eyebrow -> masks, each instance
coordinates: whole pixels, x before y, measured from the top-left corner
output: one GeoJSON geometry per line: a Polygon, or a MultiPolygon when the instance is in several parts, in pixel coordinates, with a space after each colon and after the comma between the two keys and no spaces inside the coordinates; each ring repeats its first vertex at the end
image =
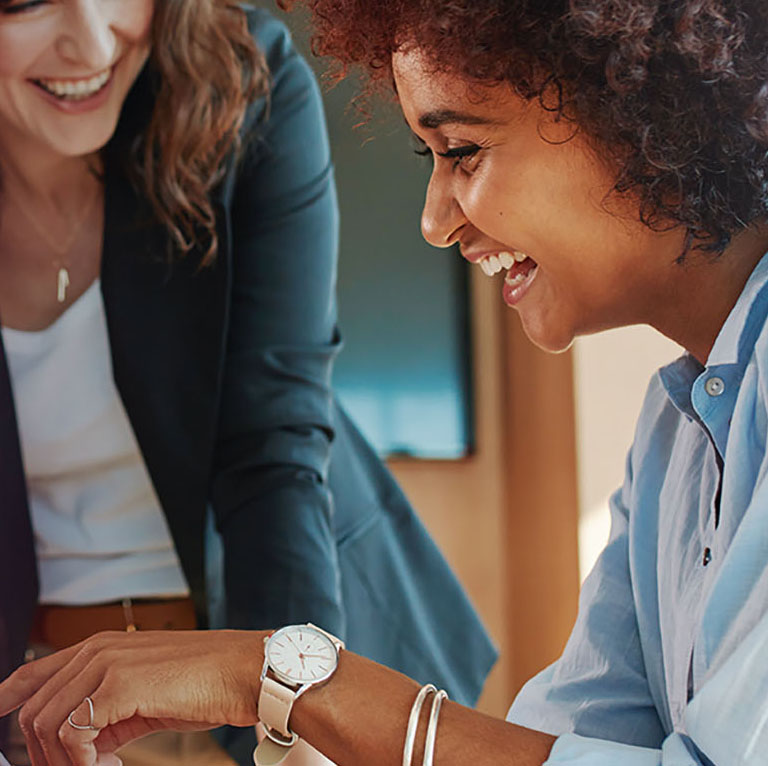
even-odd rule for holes
{"type": "Polygon", "coordinates": [[[448,124],[481,125],[492,125],[499,124],[498,121],[468,113],[451,110],[436,110],[424,114],[419,117],[419,124],[422,128],[429,129],[435,129],[443,125],[448,124]]]}

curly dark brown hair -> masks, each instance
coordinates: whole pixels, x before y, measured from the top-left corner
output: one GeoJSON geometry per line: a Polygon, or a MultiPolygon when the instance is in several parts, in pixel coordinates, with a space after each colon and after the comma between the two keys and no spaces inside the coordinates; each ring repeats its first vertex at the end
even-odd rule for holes
{"type": "MultiPolygon", "coordinates": [[[[344,76],[352,66],[361,66],[369,76],[367,91],[391,80],[391,53],[414,42],[430,55],[438,69],[471,79],[510,83],[525,99],[536,99],[560,119],[570,120],[594,140],[616,169],[615,191],[636,195],[642,222],[658,231],[683,225],[688,232],[687,247],[722,252],[737,231],[768,218],[768,2],[759,0],[301,0],[312,11],[315,25],[314,52],[336,58],[335,75],[344,76]]],[[[294,5],[297,0],[277,0],[282,7],[294,5]]]]}

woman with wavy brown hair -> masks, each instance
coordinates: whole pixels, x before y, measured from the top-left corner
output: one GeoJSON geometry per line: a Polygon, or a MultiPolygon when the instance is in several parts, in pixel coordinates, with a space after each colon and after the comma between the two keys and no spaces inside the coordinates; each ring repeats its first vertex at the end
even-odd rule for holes
{"type": "MultiPolygon", "coordinates": [[[[331,161],[317,86],[282,25],[263,13],[227,0],[0,0],[0,643],[0,679],[22,662],[77,643],[102,630],[137,632],[201,627],[256,628],[308,619],[345,637],[351,647],[417,676],[439,676],[467,702],[475,700],[495,654],[463,593],[387,472],[337,405],[330,389],[331,366],[339,348],[335,302],[337,214],[331,161]],[[442,662],[402,648],[409,642],[433,641],[451,627],[481,648],[477,659],[442,662]],[[430,603],[420,577],[453,592],[450,608],[430,603]],[[400,628],[404,640],[393,645],[384,628],[400,628]]],[[[120,753],[127,764],[233,763],[207,736],[151,742],[120,753]]],[[[240,763],[249,763],[253,731],[228,731],[219,738],[240,763]]],[[[0,744],[16,763],[27,759],[0,744]]]]}

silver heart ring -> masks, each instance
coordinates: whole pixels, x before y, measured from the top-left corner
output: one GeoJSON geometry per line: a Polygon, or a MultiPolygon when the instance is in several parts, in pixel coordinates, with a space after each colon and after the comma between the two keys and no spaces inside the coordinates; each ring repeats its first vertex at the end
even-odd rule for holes
{"type": "Polygon", "coordinates": [[[69,715],[67,720],[70,726],[77,730],[86,731],[94,731],[98,729],[94,725],[94,706],[93,701],[90,696],[86,696],[84,701],[87,702],[89,710],[89,723],[86,725],[82,725],[78,724],[73,721],[73,716],[77,709],[73,710],[69,715]]]}

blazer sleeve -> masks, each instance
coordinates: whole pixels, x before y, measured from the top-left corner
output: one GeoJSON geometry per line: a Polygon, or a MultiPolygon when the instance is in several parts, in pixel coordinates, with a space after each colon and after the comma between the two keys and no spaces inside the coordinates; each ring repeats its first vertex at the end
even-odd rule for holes
{"type": "Polygon", "coordinates": [[[319,89],[305,61],[297,54],[283,25],[262,12],[250,12],[249,19],[262,50],[266,53],[272,78],[271,96],[255,108],[231,201],[232,291],[219,427],[212,488],[214,518],[223,543],[227,625],[231,627],[262,628],[311,620],[331,631],[343,634],[340,586],[327,473],[332,430],[331,368],[338,349],[335,296],[338,216],[333,173],[319,89]]]}

